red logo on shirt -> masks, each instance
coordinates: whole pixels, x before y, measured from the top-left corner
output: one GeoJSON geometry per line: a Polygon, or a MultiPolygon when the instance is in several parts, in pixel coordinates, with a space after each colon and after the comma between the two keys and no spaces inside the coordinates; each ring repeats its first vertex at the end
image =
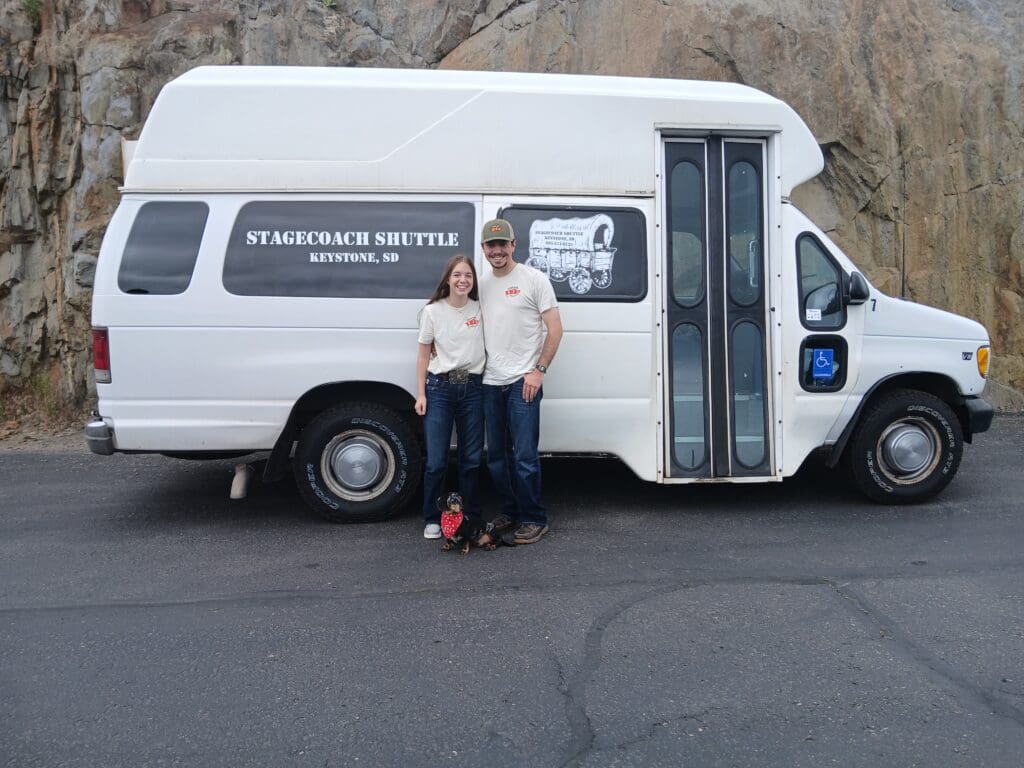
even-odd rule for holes
{"type": "Polygon", "coordinates": [[[522,291],[517,287],[513,286],[505,290],[505,295],[508,297],[513,297],[519,295],[522,291]]]}
{"type": "Polygon", "coordinates": [[[465,325],[471,328],[475,327],[480,324],[480,321],[474,317],[466,321],[465,325]]]}

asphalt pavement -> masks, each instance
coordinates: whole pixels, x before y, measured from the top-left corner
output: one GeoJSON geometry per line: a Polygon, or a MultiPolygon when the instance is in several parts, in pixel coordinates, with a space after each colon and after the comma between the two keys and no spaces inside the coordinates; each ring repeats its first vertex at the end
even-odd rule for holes
{"type": "Polygon", "coordinates": [[[642,483],[614,459],[547,459],[543,469],[552,530],[538,545],[461,555],[424,540],[415,512],[383,524],[340,526],[323,523],[303,507],[293,484],[254,485],[247,500],[230,502],[231,462],[198,463],[148,456],[0,453],[0,766],[587,766],[1020,766],[1024,747],[1024,416],[1002,416],[967,449],[958,477],[935,501],[912,507],[875,506],[815,460],[782,484],[663,487],[642,483]]]}

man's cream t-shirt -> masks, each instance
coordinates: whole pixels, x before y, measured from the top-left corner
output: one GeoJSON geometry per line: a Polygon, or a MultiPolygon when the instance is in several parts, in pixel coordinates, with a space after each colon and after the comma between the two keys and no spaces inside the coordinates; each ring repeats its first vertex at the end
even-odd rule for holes
{"type": "Polygon", "coordinates": [[[546,328],[540,314],[558,306],[551,283],[543,273],[531,267],[517,263],[510,273],[498,278],[490,271],[485,271],[480,280],[480,300],[484,310],[487,359],[483,382],[490,385],[505,385],[513,383],[535,368],[539,360],[546,334],[546,328]]]}
{"type": "Polygon", "coordinates": [[[455,308],[442,299],[424,307],[420,316],[420,328],[418,340],[421,344],[434,344],[435,355],[430,358],[427,371],[437,374],[463,368],[473,374],[480,374],[484,369],[486,355],[485,351],[480,301],[468,300],[464,308],[455,308]]]}

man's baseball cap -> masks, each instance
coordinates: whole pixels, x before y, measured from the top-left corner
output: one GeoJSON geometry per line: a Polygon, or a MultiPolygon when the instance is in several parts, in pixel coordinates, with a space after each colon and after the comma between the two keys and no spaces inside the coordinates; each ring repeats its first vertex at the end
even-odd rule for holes
{"type": "Polygon", "coordinates": [[[494,219],[485,223],[482,229],[481,238],[481,243],[498,240],[513,241],[515,237],[513,229],[511,225],[507,220],[501,219],[494,219]]]}

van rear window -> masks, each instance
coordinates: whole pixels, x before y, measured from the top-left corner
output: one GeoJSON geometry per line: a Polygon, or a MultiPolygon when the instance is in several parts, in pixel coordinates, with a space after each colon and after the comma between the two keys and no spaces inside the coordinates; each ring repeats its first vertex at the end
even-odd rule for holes
{"type": "Polygon", "coordinates": [[[208,206],[201,202],[154,202],[146,202],[138,211],[127,240],[118,274],[118,286],[124,293],[165,295],[182,293],[188,288],[196,262],[208,215],[208,206]]]}
{"type": "Polygon", "coordinates": [[[474,255],[475,208],[471,203],[455,202],[285,201],[258,201],[243,205],[234,224],[225,256],[223,280],[226,290],[235,295],[358,298],[407,298],[425,300],[435,288],[448,259],[456,254],[474,255]]]}

